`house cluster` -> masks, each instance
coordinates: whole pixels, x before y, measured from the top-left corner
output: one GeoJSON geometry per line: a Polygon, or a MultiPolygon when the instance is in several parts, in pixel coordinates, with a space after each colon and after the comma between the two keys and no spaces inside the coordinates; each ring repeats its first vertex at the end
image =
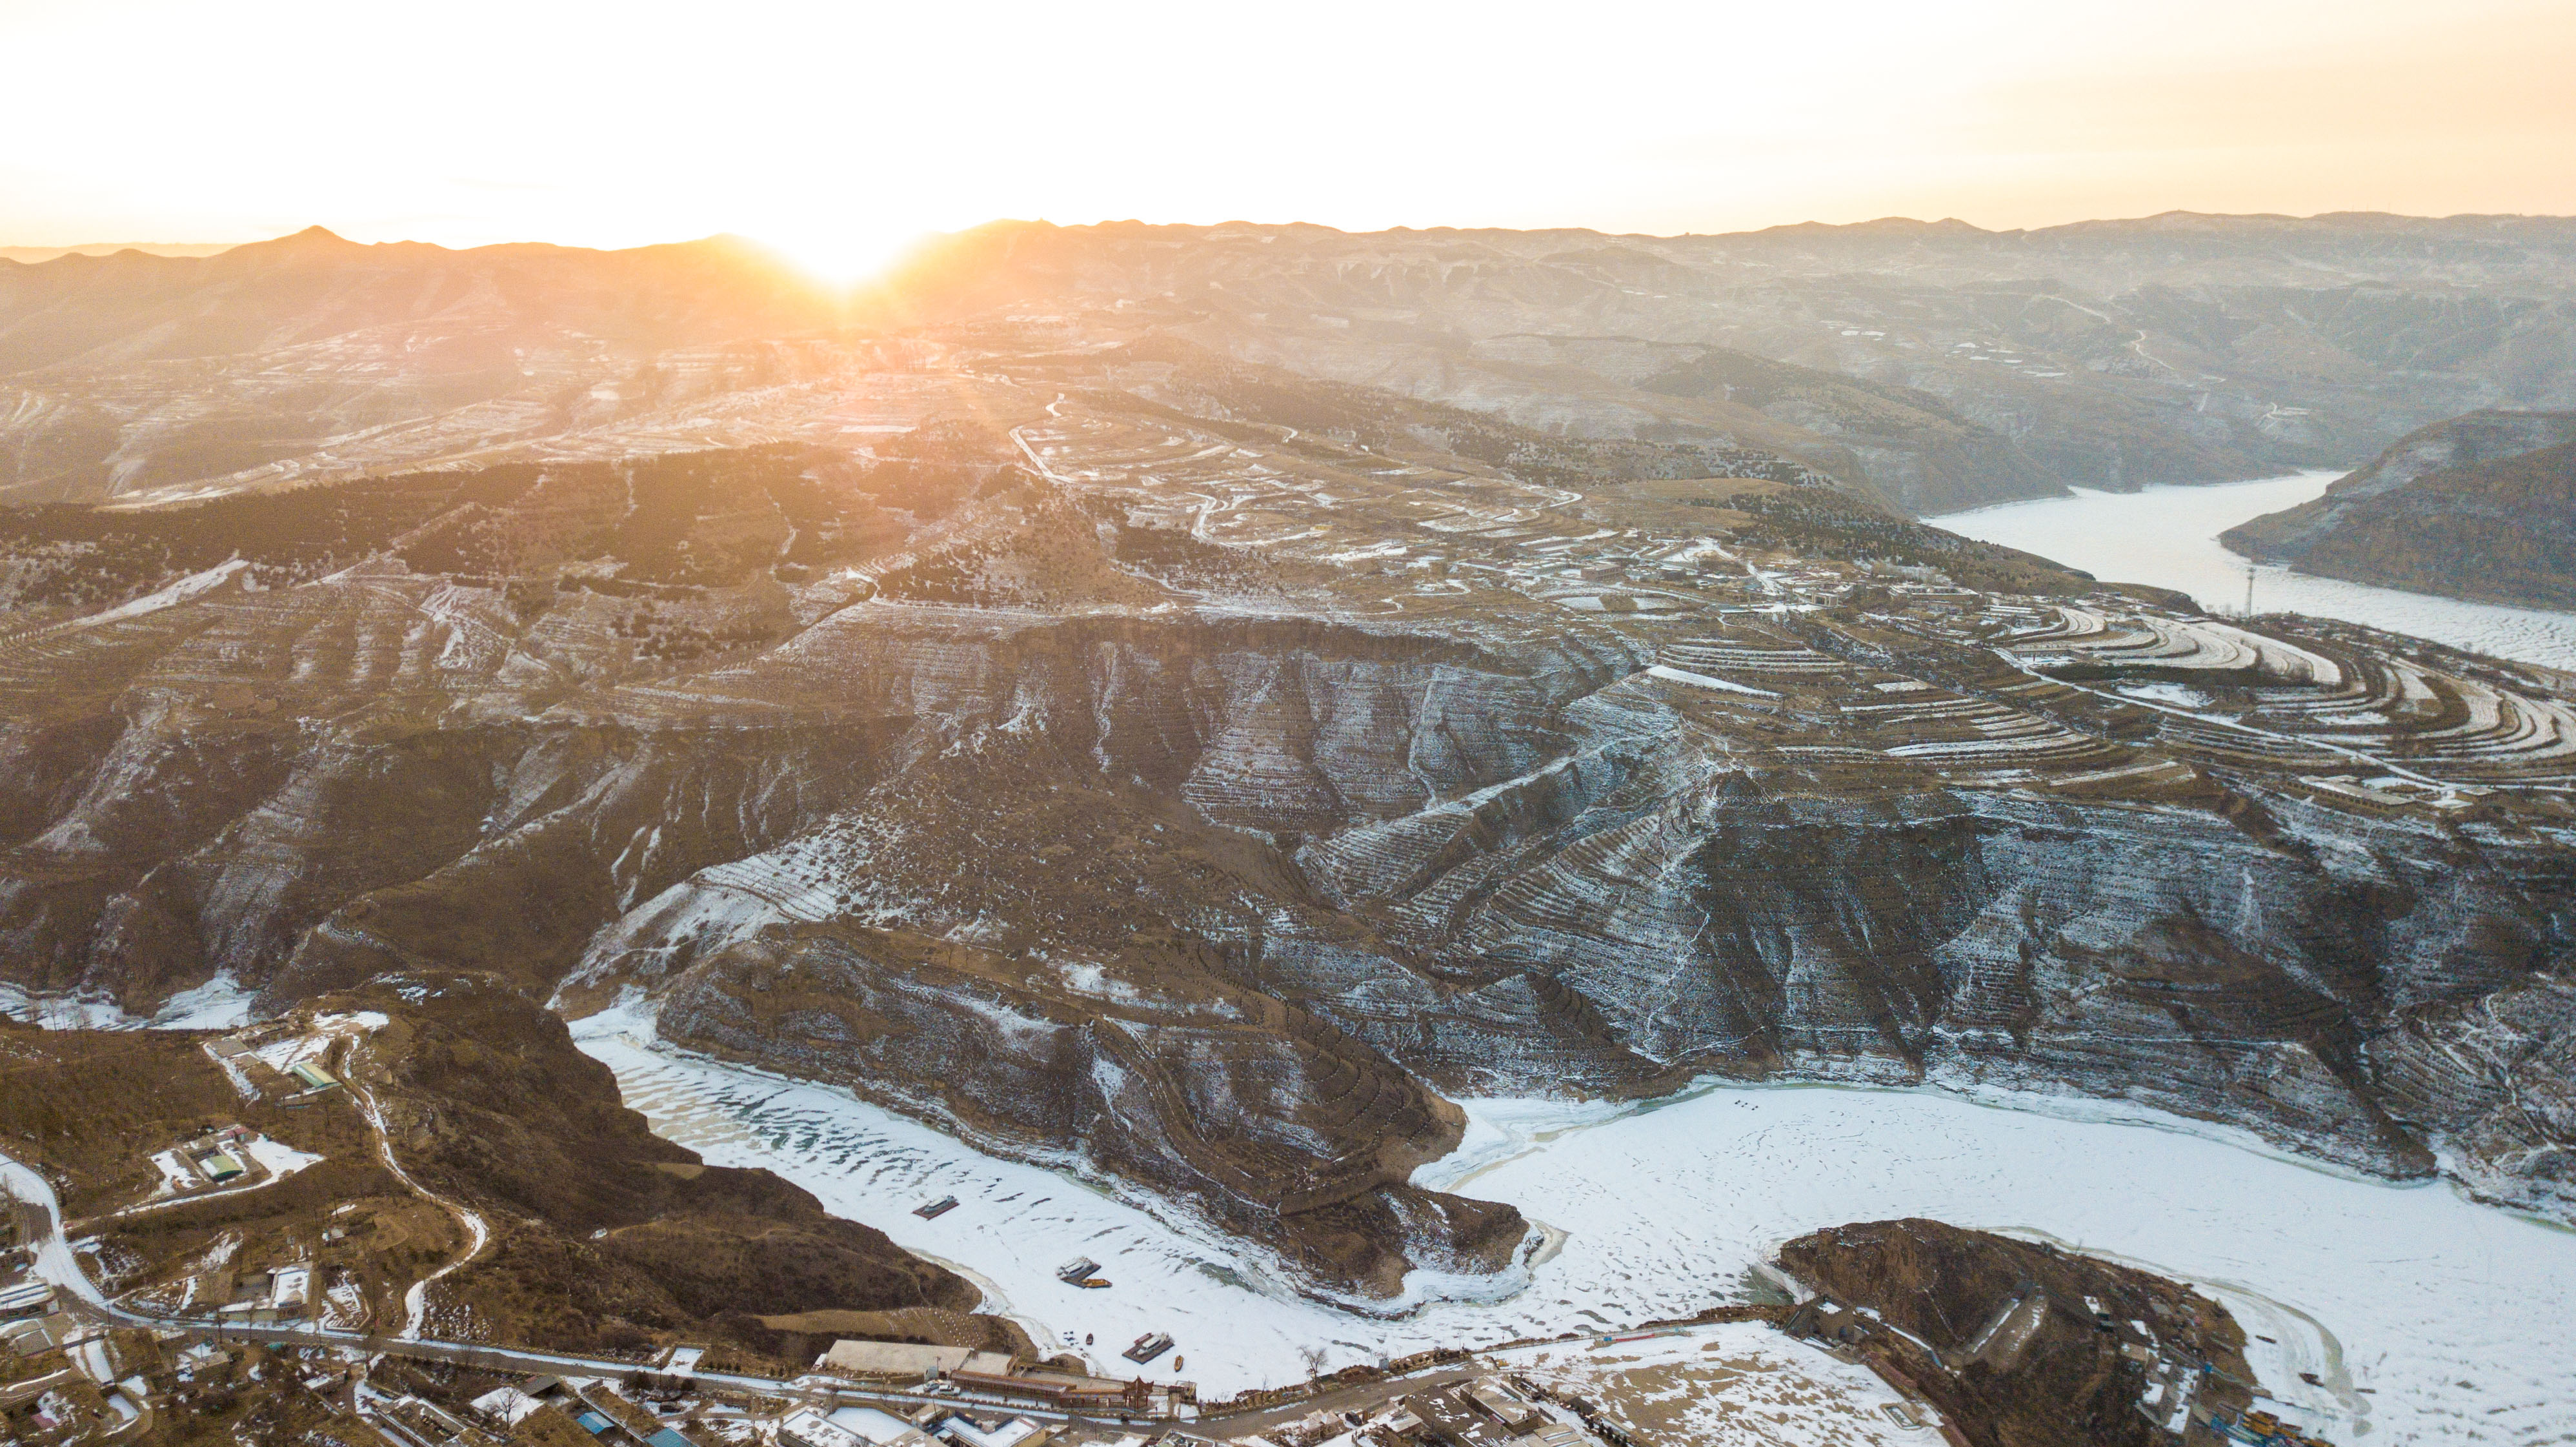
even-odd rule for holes
{"type": "Polygon", "coordinates": [[[726,1404],[701,1395],[695,1374],[639,1373],[620,1388],[603,1381],[540,1376],[519,1386],[498,1388],[472,1401],[474,1413],[520,1437],[528,1434],[534,1418],[550,1409],[598,1442],[621,1447],[695,1447],[717,1437],[738,1442],[752,1428],[768,1435],[778,1447],[1047,1447],[1065,1434],[1068,1427],[950,1400],[904,1402],[880,1397],[880,1405],[842,1399],[805,1400],[772,1417],[780,1404],[726,1404]]]}
{"type": "Polygon", "coordinates": [[[2332,1447],[2331,1443],[2268,1410],[2231,1406],[2206,1398],[2205,1389],[2219,1373],[2213,1365],[2177,1343],[2163,1340],[2148,1320],[2115,1318],[2098,1299],[2088,1296],[2083,1300],[2097,1331],[2118,1342],[2121,1355],[2139,1367],[2148,1379],[2137,1409],[2173,1439],[2190,1445],[2232,1443],[2253,1444],[2257,1447],[2332,1447]]]}
{"type": "Polygon", "coordinates": [[[1494,1376],[1447,1384],[1392,1398],[1370,1412],[1322,1410],[1256,1435],[1234,1439],[1242,1447],[1637,1447],[1614,1425],[1601,1419],[1589,1402],[1555,1395],[1522,1377],[1494,1376]]]}
{"type": "Polygon", "coordinates": [[[15,1439],[43,1441],[74,1429],[81,1415],[75,1393],[82,1381],[65,1349],[83,1333],[63,1312],[53,1287],[38,1281],[20,1281],[0,1289],[0,1339],[8,1349],[0,1370],[0,1434],[15,1439]]]}
{"type": "MultiPolygon", "coordinates": [[[[702,1447],[697,1439],[654,1421],[636,1422],[632,1415],[640,1409],[613,1393],[604,1381],[539,1375],[518,1386],[500,1386],[469,1402],[471,1413],[509,1433],[513,1442],[545,1442],[551,1440],[582,1440],[575,1430],[590,1440],[613,1447],[702,1447]]],[[[466,1440],[432,1433],[419,1441],[466,1440]]]]}
{"type": "Polygon", "coordinates": [[[0,1288],[0,1342],[5,1342],[12,1356],[20,1358],[33,1357],[64,1345],[70,1322],[62,1313],[54,1286],[39,1281],[25,1280],[0,1288]]]}
{"type": "Polygon", "coordinates": [[[211,1307],[214,1318],[227,1325],[262,1325],[300,1321],[314,1314],[314,1267],[307,1263],[288,1263],[269,1269],[234,1271],[219,1267],[201,1273],[189,1283],[189,1301],[198,1311],[211,1307]]]}
{"type": "Polygon", "coordinates": [[[1006,1353],[902,1342],[848,1339],[836,1341],[815,1363],[818,1372],[863,1383],[898,1384],[951,1400],[1001,1408],[1032,1408],[1099,1419],[1128,1420],[1176,1415],[1184,1405],[1196,1403],[1196,1389],[1192,1383],[1153,1384],[1143,1380],[1097,1377],[1040,1363],[1033,1364],[1006,1353]]]}
{"type": "Polygon", "coordinates": [[[2097,1330],[2118,1341],[2120,1354],[2143,1369],[2148,1381],[2137,1406],[2141,1413],[2173,1437],[2184,1437],[2197,1421],[2205,1425],[2211,1418],[2209,1408],[2196,1406],[2197,1395],[2212,1371],[2210,1364],[2185,1350],[2161,1342],[2153,1328],[2144,1319],[2116,1319],[2098,1298],[2088,1296],[2083,1299],[2097,1330]]]}
{"type": "Polygon", "coordinates": [[[250,1148],[259,1137],[243,1125],[228,1124],[155,1154],[150,1158],[162,1177],[157,1194],[178,1194],[247,1184],[266,1172],[250,1148]]]}
{"type": "Polygon", "coordinates": [[[66,1309],[70,1304],[52,1285],[15,1274],[15,1260],[4,1284],[0,1284],[0,1370],[0,1442],[29,1447],[60,1447],[97,1437],[139,1413],[143,1389],[106,1328],[80,1321],[66,1309]]]}
{"type": "Polygon", "coordinates": [[[278,1021],[254,1026],[206,1041],[203,1049],[225,1073],[243,1099],[253,1103],[282,1096],[289,1103],[339,1087],[340,1083],[321,1063],[332,1042],[328,1035],[301,1035],[290,1021],[278,1021]]]}
{"type": "Polygon", "coordinates": [[[903,1415],[867,1405],[800,1408],[778,1424],[778,1447],[1047,1447],[1063,1429],[1024,1417],[971,1412],[949,1404],[935,1403],[921,1406],[903,1415]]]}
{"type": "Polygon", "coordinates": [[[2240,1413],[2219,1408],[2208,1418],[2208,1438],[2213,1442],[2245,1444],[2249,1447],[2332,1447],[2331,1443],[2281,1419],[2276,1413],[2268,1410],[2248,1410],[2240,1413]]]}

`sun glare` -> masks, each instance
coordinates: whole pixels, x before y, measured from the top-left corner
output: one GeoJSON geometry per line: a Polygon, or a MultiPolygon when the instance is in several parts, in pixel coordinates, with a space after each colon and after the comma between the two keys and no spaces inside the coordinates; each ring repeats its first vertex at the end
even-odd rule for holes
{"type": "Polygon", "coordinates": [[[852,288],[880,276],[931,233],[924,229],[822,225],[794,225],[751,231],[752,238],[776,251],[782,258],[819,280],[836,287],[852,288]]]}

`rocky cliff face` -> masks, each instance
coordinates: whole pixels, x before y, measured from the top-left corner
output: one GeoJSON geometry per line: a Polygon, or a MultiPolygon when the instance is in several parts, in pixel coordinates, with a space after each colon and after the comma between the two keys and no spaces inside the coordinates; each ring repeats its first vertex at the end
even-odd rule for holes
{"type": "Polygon", "coordinates": [[[2303,572],[2487,602],[2556,609],[2576,605],[2576,539],[2568,520],[2576,495],[2576,412],[2483,411],[2418,430],[2308,504],[2254,519],[2229,530],[2221,539],[2232,549],[2257,558],[2288,561],[2303,572]]]}
{"type": "Polygon", "coordinates": [[[1411,1187],[1411,1169],[1456,1143],[1458,1092],[1647,1094],[1708,1073],[2066,1092],[2149,1103],[2390,1175],[2430,1173],[2443,1151],[2482,1193],[2566,1209],[2566,977],[2576,712],[2555,680],[2353,629],[2220,623],[1897,518],[1784,458],[1656,443],[1567,441],[1391,395],[1225,363],[1141,335],[1076,354],[978,332],[972,367],[901,384],[956,387],[986,420],[883,436],[867,454],[786,449],[377,480],[293,494],[292,528],[258,498],[165,514],[53,512],[12,546],[16,604],[0,652],[8,783],[0,921],[13,983],[143,1011],[218,974],[273,1008],[377,978],[470,968],[575,1012],[638,990],[674,1044],[835,1083],[1006,1152],[1088,1168],[1277,1248],[1321,1291],[1393,1298],[1412,1275],[1508,1271],[1526,1228],[1511,1210],[1411,1187]]]}

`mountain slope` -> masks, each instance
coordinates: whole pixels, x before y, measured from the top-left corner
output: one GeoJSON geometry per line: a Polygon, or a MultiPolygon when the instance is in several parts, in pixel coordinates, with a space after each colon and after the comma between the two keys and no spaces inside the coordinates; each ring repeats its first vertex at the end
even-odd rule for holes
{"type": "MultiPolygon", "coordinates": [[[[323,1003],[381,1012],[394,1020],[364,1052],[397,1154],[425,1187],[483,1211],[496,1233],[486,1253],[441,1282],[433,1307],[443,1320],[470,1324],[472,1337],[564,1349],[629,1348],[681,1332],[732,1337],[756,1348],[768,1338],[749,1318],[823,1309],[967,1316],[980,1303],[980,1290],[942,1267],[911,1257],[873,1228],[827,1215],[810,1194],[766,1172],[713,1167],[653,1134],[641,1116],[621,1105],[613,1077],[574,1047],[562,1022],[522,995],[469,977],[406,978],[323,1003]]],[[[1016,1330],[989,1317],[977,1323],[1010,1339],[1016,1330]]]]}
{"type": "Polygon", "coordinates": [[[49,509],[13,515],[0,562],[0,968],[32,996],[116,1001],[138,1015],[219,976],[271,1009],[373,981],[464,969],[576,1012],[626,999],[668,1044],[831,1083],[1004,1153],[1098,1174],[1271,1250],[1318,1291],[1395,1301],[1418,1274],[1511,1279],[1534,1236],[1511,1209],[1412,1186],[1412,1170],[1459,1140],[1458,1094],[1656,1095],[1703,1076],[2002,1086],[2143,1101],[2392,1176],[2448,1168],[2480,1192],[2562,1214],[2576,1198],[2555,1106],[2576,1021],[2562,990],[2576,709],[2559,681],[2361,631],[2281,619],[2242,627],[1898,517],[1787,457],[1704,442],[1566,438],[1439,403],[1222,358],[1142,321],[1038,314],[926,331],[924,360],[870,382],[872,398],[967,397],[975,417],[871,434],[866,452],[803,445],[406,474],[148,510],[49,509]]]}
{"type": "Polygon", "coordinates": [[[1001,1319],[971,1315],[982,1294],[963,1278],[906,1254],[874,1229],[827,1215],[810,1195],[768,1173],[707,1166],[622,1106],[613,1076],[574,1047],[564,1023],[525,996],[476,977],[440,972],[307,1001],[276,1019],[262,1045],[335,1038],[311,1057],[343,1085],[309,1094],[248,1052],[219,1065],[203,1031],[36,1030],[0,1021],[0,1111],[21,1154],[63,1184],[66,1207],[104,1242],[96,1267],[109,1289],[166,1311],[222,1305],[233,1273],[302,1262],[338,1327],[391,1334],[406,1323],[410,1291],[426,1277],[430,1334],[559,1350],[632,1351],[682,1335],[760,1349],[773,1338],[756,1317],[818,1310],[879,1312],[1024,1349],[1027,1340],[1001,1319]],[[171,1200],[149,1156],[236,1123],[311,1158],[254,1190],[171,1200]]]}
{"type": "Polygon", "coordinates": [[[2365,458],[2410,428],[2481,405],[2564,406],[2576,396],[2576,224],[2554,218],[2240,217],[2177,215],[2018,232],[1900,221],[1678,238],[1453,229],[1349,235],[1314,226],[1088,227],[1000,223],[949,239],[896,282],[904,313],[949,316],[1103,304],[1162,308],[1196,340],[1233,355],[1453,403],[1567,435],[1729,442],[1781,451],[1913,512],[1930,513],[2057,490],[2250,477],[2365,458]],[[1791,387],[1654,383],[1675,373],[1765,369],[1791,387]]]}
{"type": "Polygon", "coordinates": [[[2353,502],[2333,530],[2299,557],[2301,571],[2481,601],[2560,610],[2576,609],[2576,441],[2510,458],[2433,472],[2398,491],[2353,502]]]}
{"type": "Polygon", "coordinates": [[[1854,1351],[1922,1391],[1976,1447],[2046,1447],[2075,1441],[2102,1447],[2153,1447],[2178,1440],[2161,1422],[2180,1417],[2171,1405],[2188,1395],[2198,1409],[2226,1406],[2231,1417],[2248,1409],[2253,1377],[2242,1354],[2247,1335],[2223,1305],[2182,1285],[2130,1268],[2002,1236],[1914,1219],[1845,1225],[1794,1239],[1780,1247],[1780,1264],[1833,1302],[1871,1313],[1850,1329],[1854,1351]]]}
{"type": "Polygon", "coordinates": [[[2418,430],[2308,504],[2250,520],[2221,535],[2228,548],[2259,558],[2286,560],[2303,572],[2487,602],[2560,609],[2576,605],[2576,462],[2576,412],[2482,411],[2418,430]]]}

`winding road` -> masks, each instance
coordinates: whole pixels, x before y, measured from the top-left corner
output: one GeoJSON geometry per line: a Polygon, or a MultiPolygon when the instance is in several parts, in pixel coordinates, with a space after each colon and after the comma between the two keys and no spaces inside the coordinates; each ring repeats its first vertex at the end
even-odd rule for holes
{"type": "MultiPolygon", "coordinates": [[[[205,1318],[147,1315],[131,1311],[106,1297],[81,1265],[66,1236],[58,1198],[43,1176],[17,1159],[0,1152],[0,1189],[30,1217],[31,1275],[57,1288],[67,1314],[86,1323],[180,1331],[210,1340],[321,1348],[364,1355],[383,1354],[469,1366],[505,1374],[547,1374],[620,1378],[650,1366],[633,1361],[420,1337],[417,1311],[401,1336],[387,1337],[308,1326],[232,1324],[205,1318]]],[[[973,1401],[866,1390],[837,1378],[809,1374],[792,1380],[697,1370],[695,1380],[729,1390],[825,1405],[869,1404],[907,1413],[928,1400],[973,1401]]],[[[1070,1414],[1011,1403],[1012,1414],[1059,1422],[1075,1420],[1070,1414]]],[[[427,1280],[472,1258],[470,1254],[427,1280]]]]}
{"type": "MultiPolygon", "coordinates": [[[[217,1330],[218,1322],[139,1315],[111,1302],[88,1276],[70,1247],[57,1196],[40,1172],[0,1152],[0,1189],[36,1217],[26,1237],[33,1243],[31,1273],[81,1305],[88,1316],[124,1325],[187,1326],[217,1330]]],[[[340,1076],[369,1124],[380,1160],[407,1189],[455,1217],[469,1239],[465,1251],[411,1285],[405,1295],[406,1319],[401,1338],[418,1340],[425,1324],[428,1287],[478,1258],[492,1240],[489,1225],[481,1214],[424,1186],[405,1169],[393,1148],[380,1102],[358,1074],[344,1066],[340,1076]]],[[[324,1022],[320,1033],[346,1042],[351,1057],[363,1049],[371,1027],[359,1017],[324,1022]]],[[[340,1341],[357,1341],[360,1337],[317,1331],[314,1335],[340,1341]]],[[[221,1326],[227,1334],[239,1334],[242,1328],[221,1326]]],[[[192,1198],[187,1204],[216,1197],[192,1198]]]]}

